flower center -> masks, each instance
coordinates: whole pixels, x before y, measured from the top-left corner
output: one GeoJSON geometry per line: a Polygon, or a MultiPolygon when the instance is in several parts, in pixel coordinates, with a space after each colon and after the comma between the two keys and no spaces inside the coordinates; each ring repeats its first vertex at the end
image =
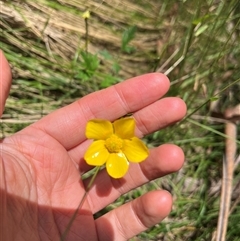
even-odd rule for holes
{"type": "Polygon", "coordinates": [[[105,145],[109,152],[112,153],[116,153],[120,151],[123,146],[123,140],[117,136],[113,134],[112,136],[111,136],[107,139],[106,140],[105,145]]]}

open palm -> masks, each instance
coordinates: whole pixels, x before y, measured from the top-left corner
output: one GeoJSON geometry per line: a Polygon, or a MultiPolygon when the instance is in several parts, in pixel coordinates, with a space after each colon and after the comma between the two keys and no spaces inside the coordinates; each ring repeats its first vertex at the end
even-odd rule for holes
{"type": "MultiPolygon", "coordinates": [[[[54,112],[19,132],[0,141],[1,201],[1,233],[6,241],[19,240],[59,240],[79,204],[84,194],[89,179],[81,180],[81,176],[92,168],[85,163],[83,157],[89,143],[85,136],[85,129],[87,121],[94,118],[105,119],[112,121],[131,112],[136,121],[136,135],[140,137],[165,127],[181,119],[185,114],[186,108],[184,102],[178,98],[163,98],[159,100],[167,91],[169,87],[169,81],[164,75],[155,73],[136,77],[106,89],[91,94],[69,105],[54,112]]],[[[148,159],[140,164],[131,164],[127,175],[120,179],[111,179],[104,169],[98,174],[85,202],[79,211],[70,229],[66,240],[119,240],[126,240],[161,221],[170,212],[172,203],[171,196],[168,192],[159,190],[150,192],[131,202],[125,204],[96,219],[92,216],[97,212],[115,200],[121,195],[151,180],[178,170],[183,164],[184,155],[179,147],[171,144],[166,144],[151,150],[148,159]]],[[[2,53],[0,53],[1,62],[0,85],[2,91],[0,103],[0,115],[3,111],[3,107],[10,87],[11,76],[8,64],[2,53]]]]}

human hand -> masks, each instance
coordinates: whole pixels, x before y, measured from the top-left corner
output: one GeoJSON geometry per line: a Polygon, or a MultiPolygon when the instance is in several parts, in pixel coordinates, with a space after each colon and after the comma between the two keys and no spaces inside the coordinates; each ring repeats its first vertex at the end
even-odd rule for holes
{"type": "MultiPolygon", "coordinates": [[[[87,121],[94,118],[105,119],[112,121],[129,113],[133,113],[133,117],[136,122],[136,136],[141,137],[172,124],[181,119],[185,115],[186,107],[182,99],[171,97],[159,99],[169,90],[169,80],[162,74],[154,73],[134,78],[100,91],[88,95],[71,104],[52,113],[17,133],[0,141],[0,180],[1,193],[0,198],[1,234],[4,241],[49,240],[59,240],[74,212],[77,208],[83,196],[89,179],[81,181],[81,175],[91,169],[82,158],[89,144],[85,136],[85,129],[87,121]]],[[[126,240],[158,223],[168,215],[171,209],[172,201],[171,195],[163,190],[152,191],[107,213],[94,221],[93,215],[125,193],[154,179],[181,169],[184,159],[184,154],[180,148],[171,144],[165,144],[159,147],[151,149],[150,154],[146,161],[138,164],[131,164],[128,172],[122,179],[111,179],[105,170],[99,172],[92,187],[89,192],[70,229],[66,240],[94,240],[106,241],[111,240],[126,240]]],[[[1,89],[0,102],[0,114],[1,114],[10,88],[11,76],[9,66],[1,51],[0,53],[0,85],[1,89]]]]}

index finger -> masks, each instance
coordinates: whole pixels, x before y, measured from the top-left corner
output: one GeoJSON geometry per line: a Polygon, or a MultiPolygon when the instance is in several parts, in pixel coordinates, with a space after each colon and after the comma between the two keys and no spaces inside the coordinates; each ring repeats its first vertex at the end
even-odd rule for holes
{"type": "Polygon", "coordinates": [[[168,78],[164,75],[159,73],[151,73],[136,77],[115,85],[103,90],[98,91],[88,95],[69,105],[60,109],[45,117],[33,125],[37,128],[41,129],[59,142],[68,150],[79,144],[86,139],[85,134],[85,127],[88,120],[96,118],[105,119],[112,121],[129,113],[137,111],[147,106],[161,98],[168,90],[170,85],[168,78]]]}
{"type": "Polygon", "coordinates": [[[4,109],[5,102],[8,96],[11,84],[11,72],[10,67],[7,60],[4,55],[2,51],[0,49],[0,118],[2,114],[4,109]]]}

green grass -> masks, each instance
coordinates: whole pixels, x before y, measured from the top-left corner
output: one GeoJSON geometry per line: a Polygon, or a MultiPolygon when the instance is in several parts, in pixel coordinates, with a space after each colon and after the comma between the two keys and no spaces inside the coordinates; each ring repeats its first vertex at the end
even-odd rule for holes
{"type": "MultiPolygon", "coordinates": [[[[149,146],[155,146],[168,142],[182,146],[186,156],[186,163],[181,171],[150,183],[121,197],[103,211],[99,215],[152,189],[161,188],[169,190],[174,195],[174,205],[171,214],[166,220],[138,236],[139,240],[190,240],[195,241],[210,240],[216,228],[219,210],[220,182],[222,178],[222,164],[225,148],[224,122],[214,119],[210,106],[217,98],[218,104],[215,112],[221,115],[228,106],[234,106],[240,102],[240,5],[238,0],[224,1],[198,0],[188,1],[156,1],[152,0],[126,1],[122,5],[115,1],[82,1],[78,4],[72,0],[59,2],[52,0],[32,1],[34,0],[14,1],[4,1],[2,11],[4,17],[1,20],[1,46],[12,66],[14,79],[13,84],[1,125],[1,137],[12,134],[57,108],[69,104],[80,97],[133,76],[155,71],[167,73],[171,81],[169,96],[179,96],[184,99],[188,106],[188,118],[177,124],[146,137],[149,146]],[[81,15],[87,7],[91,12],[91,17],[88,22],[89,30],[88,54],[86,54],[86,25],[81,15]]],[[[240,205],[236,204],[230,216],[227,235],[227,241],[235,241],[240,234],[240,205]]],[[[234,186],[238,183],[240,176],[240,168],[238,164],[234,176],[234,186]]],[[[233,195],[232,206],[237,198],[233,195]]],[[[240,191],[235,190],[233,194],[237,195],[240,191]]],[[[238,141],[240,136],[238,127],[238,141]]]]}

